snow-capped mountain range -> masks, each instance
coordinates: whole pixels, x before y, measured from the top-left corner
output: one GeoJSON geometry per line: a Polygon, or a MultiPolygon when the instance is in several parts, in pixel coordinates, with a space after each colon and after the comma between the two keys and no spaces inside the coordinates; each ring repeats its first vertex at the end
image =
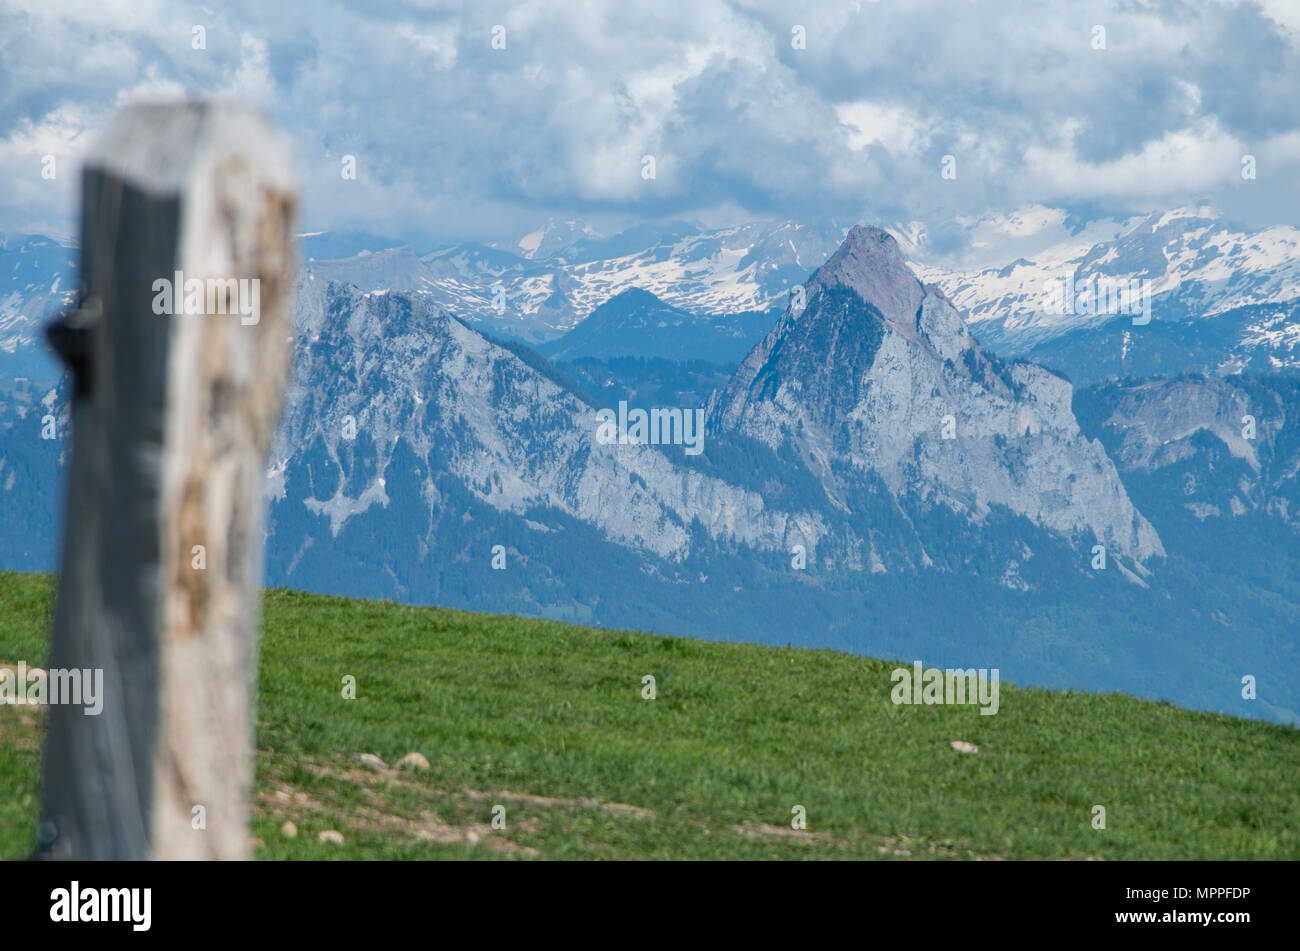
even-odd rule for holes
{"type": "MultiPolygon", "coordinates": [[[[1166,370],[1300,367],[1300,323],[1293,304],[1300,299],[1300,229],[1282,225],[1252,232],[1236,230],[1206,209],[1179,209],[1105,227],[1099,224],[1059,241],[1060,230],[1041,229],[1045,245],[1032,248],[1032,236],[1016,243],[1022,255],[998,266],[973,269],[934,264],[923,234],[908,225],[891,228],[921,280],[937,285],[965,316],[974,335],[986,346],[1005,355],[1031,355],[1082,380],[1092,379],[1093,366],[1105,366],[1114,377],[1166,370]],[[1170,326],[1219,319],[1205,328],[1214,344],[1183,367],[1166,365],[1186,343],[1169,344],[1170,326]],[[1113,361],[1089,352],[1085,361],[1073,361],[1051,350],[1070,334],[1099,331],[1114,339],[1113,361]],[[1149,295],[1149,323],[1137,322],[1111,302],[1090,303],[1109,286],[1149,295]],[[1063,307],[1065,285],[1077,294],[1063,307]],[[1153,357],[1145,350],[1173,350],[1153,357]]],[[[847,229],[836,223],[762,222],[708,231],[686,224],[637,229],[606,239],[577,222],[549,222],[513,250],[460,245],[419,256],[404,246],[335,261],[311,260],[306,266],[321,279],[346,281],[366,290],[423,291],[461,318],[529,342],[549,341],[572,329],[603,303],[633,288],[652,293],[670,307],[702,316],[779,311],[788,303],[789,293],[837,248],[847,229]]]]}
{"type": "MultiPolygon", "coordinates": [[[[1173,696],[1188,703],[1239,709],[1237,666],[1246,661],[1296,684],[1288,639],[1300,616],[1300,594],[1284,574],[1262,587],[1258,579],[1298,538],[1300,444],[1292,436],[1300,395],[1291,375],[1137,388],[1108,387],[1081,402],[1070,382],[1030,362],[1002,360],[980,345],[940,285],[918,279],[891,233],[857,226],[772,317],[767,334],[699,405],[669,402],[640,407],[700,412],[707,424],[699,456],[683,445],[601,441],[601,409],[534,350],[480,333],[493,327],[454,315],[432,291],[363,290],[304,268],[295,299],[294,376],[267,468],[269,584],[721,637],[814,645],[967,664],[973,652],[995,651],[1008,678],[1173,696]],[[1256,418],[1252,437],[1238,436],[1245,415],[1256,418]],[[1208,558],[1216,581],[1200,584],[1208,558]]],[[[40,436],[47,411],[66,429],[66,383],[58,395],[17,388],[0,422],[0,567],[48,568],[62,441],[40,436]]],[[[641,335],[685,318],[632,294],[625,312],[641,335]]],[[[1300,703],[1288,685],[1267,715],[1295,720],[1300,703]]],[[[378,281],[401,253],[359,255],[378,281]]],[[[480,261],[501,261],[504,251],[473,249],[480,261]]]]}
{"type": "Polygon", "coordinates": [[[460,318],[492,327],[496,332],[535,342],[557,338],[614,296],[634,288],[652,293],[667,305],[700,315],[729,315],[783,307],[791,287],[801,282],[835,250],[848,228],[829,223],[816,226],[769,222],[711,231],[678,222],[661,229],[635,229],[607,239],[568,224],[557,230],[551,225],[526,237],[518,253],[479,245],[456,245],[418,256],[409,247],[397,247],[338,260],[306,260],[305,267],[315,279],[344,281],[364,290],[422,291],[460,318]]]}
{"type": "MultiPolygon", "coordinates": [[[[938,284],[966,316],[974,334],[989,345],[1017,354],[1072,331],[1101,325],[1125,316],[1096,307],[1060,307],[1060,288],[1069,280],[1082,296],[1099,281],[1122,286],[1138,282],[1150,292],[1153,319],[1160,321],[1207,320],[1241,309],[1300,300],[1300,229],[1281,225],[1254,232],[1234,230],[1205,209],[1179,209],[1134,221],[1116,238],[1098,243],[1065,242],[1047,247],[1032,256],[972,273],[921,264],[915,266],[922,279],[938,284]]],[[[1300,366],[1300,324],[1264,319],[1247,329],[1243,344],[1267,345],[1281,365],[1300,366]]]]}
{"type": "Polygon", "coordinates": [[[48,319],[71,302],[76,286],[75,250],[50,238],[28,235],[0,236],[0,376],[51,379],[59,371],[41,338],[40,327],[48,319]]]}
{"type": "Polygon", "coordinates": [[[351,416],[375,446],[366,486],[337,483],[330,497],[314,496],[335,535],[350,516],[386,500],[385,473],[399,441],[410,447],[430,471],[449,469],[483,501],[505,512],[552,507],[601,527],[605,535],[678,560],[701,543],[688,530],[695,523],[710,537],[772,550],[799,543],[811,559],[828,547],[839,561],[866,545],[873,568],[893,571],[932,563],[919,532],[874,541],[875,529],[847,521],[850,494],[873,490],[878,477],[891,495],[916,494],[979,522],[996,506],[1071,538],[1097,539],[1136,570],[1164,553],[1154,530],[1130,503],[1109,458],[1081,435],[1070,410],[1070,384],[1029,364],[1004,367],[987,357],[966,331],[960,316],[934,286],[924,287],[909,270],[894,238],[881,229],[853,228],[838,251],[806,282],[807,308],[789,308],[708,410],[710,435],[756,440],[777,456],[788,448],[818,491],[792,511],[746,486],[739,473],[700,474],[679,451],[596,443],[595,408],[438,308],[432,296],[359,291],[336,283],[299,294],[299,388],[292,392],[279,446],[282,471],[301,448],[319,443],[324,457],[338,461],[353,454],[342,417],[351,416]],[[1015,464],[1005,459],[1006,446],[1015,446],[1015,464]]]}
{"type": "MultiPolygon", "coordinates": [[[[1007,356],[1027,355],[1080,381],[1190,369],[1229,373],[1247,366],[1261,370],[1300,366],[1300,228],[1282,225],[1252,232],[1237,230],[1204,209],[1179,209],[1129,221],[1094,223],[1071,237],[1067,229],[1045,227],[1030,214],[1000,227],[1027,233],[1005,246],[1019,252],[1014,260],[977,268],[937,264],[923,232],[909,224],[890,228],[920,280],[937,285],[966,318],[972,333],[985,347],[1007,356]],[[1150,292],[1151,323],[1135,324],[1130,316],[1087,305],[1088,289],[1100,281],[1150,292]],[[1060,289],[1066,280],[1079,292],[1078,306],[1060,307],[1060,289]]],[[[308,281],[338,281],[368,291],[422,292],[452,315],[494,333],[535,344],[554,340],[569,332],[604,304],[632,289],[652,294],[668,308],[699,316],[772,315],[786,307],[790,293],[836,250],[848,229],[842,223],[770,221],[712,230],[686,222],[639,226],[607,238],[579,221],[550,221],[506,248],[462,243],[420,254],[408,246],[378,239],[368,247],[363,236],[325,233],[304,236],[302,270],[308,281]]],[[[24,236],[0,242],[0,374],[29,375],[52,367],[37,344],[37,326],[71,298],[75,251],[49,239],[24,236]]],[[[969,225],[972,244],[980,244],[981,224],[969,225]]],[[[707,347],[685,356],[713,359],[707,347]]]]}

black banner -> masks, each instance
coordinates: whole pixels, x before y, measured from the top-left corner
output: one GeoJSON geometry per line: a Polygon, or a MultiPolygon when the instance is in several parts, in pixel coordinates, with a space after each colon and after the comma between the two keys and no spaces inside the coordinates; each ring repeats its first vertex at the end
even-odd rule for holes
{"type": "Polygon", "coordinates": [[[1225,941],[1288,923],[1294,867],[1287,863],[1148,863],[956,862],[898,863],[499,863],[74,863],[0,863],[0,892],[9,936],[70,932],[135,937],[193,935],[196,925],[268,937],[364,937],[393,928],[450,935],[485,927],[499,937],[512,931],[604,935],[612,942],[643,939],[647,932],[690,918],[692,930],[771,934],[786,927],[824,933],[840,932],[942,940],[1028,934],[1054,937],[1106,934],[1225,941]]]}

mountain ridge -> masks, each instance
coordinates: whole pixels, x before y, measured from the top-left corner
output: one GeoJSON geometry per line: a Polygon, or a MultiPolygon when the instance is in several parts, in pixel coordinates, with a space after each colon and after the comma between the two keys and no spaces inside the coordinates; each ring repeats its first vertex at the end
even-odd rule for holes
{"type": "Polygon", "coordinates": [[[906,265],[896,240],[882,229],[853,228],[840,249],[807,282],[808,303],[801,311],[791,306],[761,344],[752,351],[710,410],[723,427],[738,430],[774,448],[792,440],[832,497],[842,497],[844,480],[825,460],[829,450],[849,459],[854,468],[876,471],[895,495],[907,490],[938,499],[977,518],[999,504],[1053,529],[1068,532],[1088,531],[1113,553],[1129,557],[1141,573],[1144,561],[1164,554],[1156,531],[1132,505],[1112,464],[1099,447],[1083,438],[1070,408],[1072,389],[1067,381],[1031,364],[1004,365],[982,352],[957,311],[938,290],[927,290],[906,265]],[[1003,462],[998,441],[1014,440],[1021,451],[1016,466],[1003,462]]]}
{"type": "MultiPolygon", "coordinates": [[[[941,291],[898,265],[894,239],[863,228],[824,275],[804,275],[802,308],[793,297],[736,371],[694,402],[664,401],[664,389],[593,387],[588,397],[524,343],[496,344],[429,291],[364,290],[304,267],[295,298],[296,366],[268,470],[268,577],[273,584],[692,634],[964,661],[971,651],[992,651],[1011,675],[1042,683],[1114,688],[1251,713],[1250,705],[1224,695],[1240,668],[1292,672],[1290,637],[1300,616],[1300,582],[1281,555],[1295,539],[1294,456],[1286,421],[1300,415],[1300,394],[1275,382],[1232,381],[1235,393],[1215,395],[1206,380],[1132,394],[1115,385],[1078,394],[1067,380],[1041,367],[988,354],[941,291]],[[599,442],[597,413],[622,399],[633,409],[706,410],[706,440],[698,457],[670,438],[658,446],[599,442]],[[1256,475],[1228,428],[1244,405],[1260,420],[1256,475]],[[1173,449],[1143,457],[1125,446],[1175,421],[1173,449]],[[1183,496],[1188,474],[1206,483],[1183,496]]],[[[46,568],[64,442],[39,438],[47,409],[66,431],[66,386],[42,400],[29,388],[0,393],[0,564],[46,568]]],[[[1300,704],[1283,685],[1268,715],[1289,716],[1300,704]]]]}

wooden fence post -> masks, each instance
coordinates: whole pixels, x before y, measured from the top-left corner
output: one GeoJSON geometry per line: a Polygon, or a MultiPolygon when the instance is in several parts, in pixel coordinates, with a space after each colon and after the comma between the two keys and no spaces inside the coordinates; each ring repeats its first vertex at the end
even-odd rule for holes
{"type": "Polygon", "coordinates": [[[291,331],[296,193],[287,144],[259,115],[236,107],[189,103],[129,108],[113,120],[88,158],[84,171],[79,308],[51,327],[49,337],[77,377],[63,549],[49,668],[104,671],[100,715],[74,705],[50,705],[38,856],[65,859],[237,859],[249,857],[257,636],[260,617],[266,452],[278,419],[291,331]]]}

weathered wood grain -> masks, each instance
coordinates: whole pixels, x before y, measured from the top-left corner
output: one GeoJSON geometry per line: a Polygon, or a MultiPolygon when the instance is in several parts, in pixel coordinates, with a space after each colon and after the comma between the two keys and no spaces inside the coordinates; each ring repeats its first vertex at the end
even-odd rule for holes
{"type": "Polygon", "coordinates": [[[83,183],[81,293],[92,322],[85,332],[92,369],[87,390],[75,398],[64,542],[50,667],[104,668],[105,700],[98,718],[71,706],[51,707],[44,773],[42,855],[72,859],[239,859],[249,855],[256,645],[262,570],[264,462],[287,373],[296,193],[286,143],[261,117],[238,108],[191,104],[131,107],[111,123],[87,161],[83,183]],[[259,313],[219,315],[240,301],[227,283],[203,298],[200,314],[155,315],[156,280],[174,281],[177,270],[187,279],[257,280],[259,313]]]}

